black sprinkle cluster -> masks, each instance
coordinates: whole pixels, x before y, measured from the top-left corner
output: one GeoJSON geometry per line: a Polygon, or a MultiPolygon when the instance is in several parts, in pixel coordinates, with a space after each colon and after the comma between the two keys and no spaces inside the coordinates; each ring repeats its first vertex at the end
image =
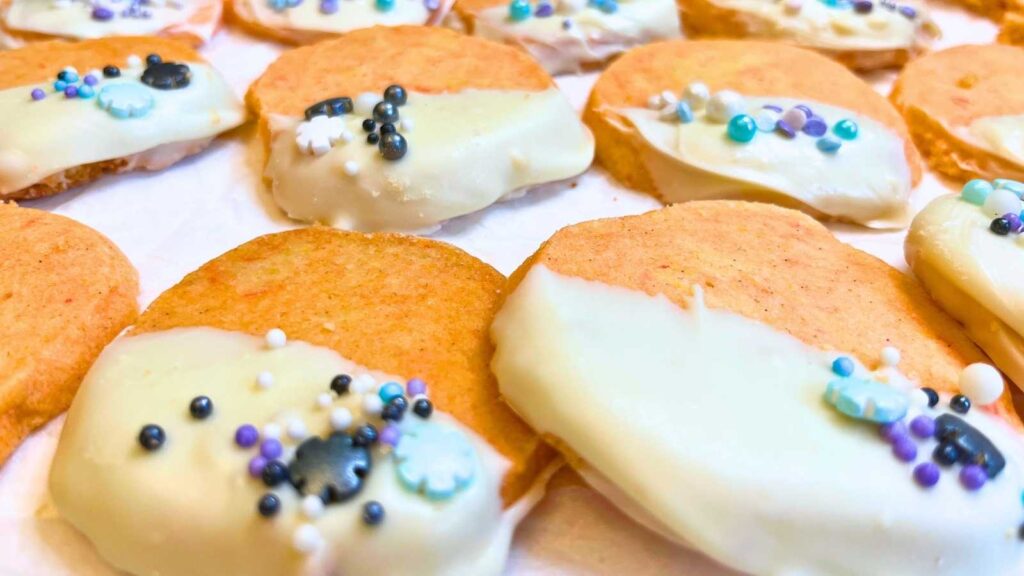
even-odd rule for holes
{"type": "MultiPolygon", "coordinates": [[[[293,460],[288,467],[289,482],[302,494],[319,496],[325,503],[338,503],[346,501],[354,497],[362,490],[365,480],[372,470],[372,462],[369,444],[357,441],[358,434],[364,430],[363,426],[355,437],[342,433],[333,433],[326,439],[315,437],[309,438],[298,447],[293,460]]],[[[372,433],[376,440],[376,429],[372,433]]]]}
{"type": "Polygon", "coordinates": [[[940,442],[933,454],[934,461],[944,466],[951,466],[957,463],[965,465],[975,464],[981,467],[990,479],[994,479],[1005,467],[1005,458],[988,437],[962,419],[952,414],[943,414],[936,419],[935,438],[940,442]]]}
{"type": "MultiPolygon", "coordinates": [[[[398,132],[397,124],[400,119],[399,108],[407,103],[407,92],[401,85],[391,85],[383,92],[383,99],[375,104],[372,111],[372,117],[363,120],[362,127],[366,135],[366,144],[377,146],[382,157],[390,161],[401,160],[408,153],[408,141],[398,132]]],[[[324,115],[332,117],[353,112],[353,101],[348,97],[335,97],[315,103],[305,110],[304,114],[307,121],[317,116],[324,115]]]]}
{"type": "Polygon", "coordinates": [[[184,88],[190,85],[191,79],[191,69],[185,64],[170,62],[164,62],[158,54],[150,54],[146,59],[147,66],[140,79],[143,83],[153,88],[161,90],[171,90],[184,88]]]}

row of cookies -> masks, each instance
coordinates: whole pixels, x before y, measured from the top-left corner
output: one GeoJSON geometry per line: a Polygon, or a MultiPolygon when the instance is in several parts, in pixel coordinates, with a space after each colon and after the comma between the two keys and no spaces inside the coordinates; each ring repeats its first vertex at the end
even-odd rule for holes
{"type": "MultiPolygon", "coordinates": [[[[1020,138],[1024,100],[1014,86],[1024,49],[998,45],[957,47],[913,61],[896,83],[891,104],[855,75],[829,58],[796,47],[743,41],[670,41],[634,48],[598,77],[581,120],[546,72],[524,53],[494,42],[427,27],[376,27],[286,52],[249,88],[247,101],[258,122],[266,154],[263,175],[278,205],[294,219],[359,230],[425,231],[539,185],[571,179],[586,171],[594,158],[626,187],[656,195],[667,203],[714,198],[759,199],[799,208],[824,220],[840,220],[878,228],[903,228],[910,222],[910,194],[921,177],[919,149],[938,172],[956,180],[1024,177],[1024,150],[1020,138]],[[338,58],[359,65],[337,70],[338,58]]],[[[248,113],[221,76],[193,50],[171,40],[132,37],[69,43],[44,43],[0,54],[0,108],[10,127],[0,137],[0,199],[25,199],[51,195],[111,173],[164,168],[206,147],[215,137],[244,123],[248,113]]]]}
{"type": "MultiPolygon", "coordinates": [[[[187,2],[176,0],[0,0],[0,45],[10,48],[53,38],[82,39],[121,35],[161,35],[185,40],[197,45],[209,40],[218,26],[225,7],[231,19],[253,33],[292,43],[309,43],[376,25],[444,25],[473,35],[519,46],[537,58],[552,75],[600,67],[631,47],[661,40],[678,39],[684,31],[689,38],[754,38],[778,41],[815,49],[835,57],[855,69],[866,70],[899,66],[925,51],[940,32],[921,1],[899,2],[888,0],[682,0],[678,4],[673,0],[534,0],[436,0],[206,0],[187,2]]],[[[978,6],[968,3],[968,7],[996,19],[1008,14],[1004,39],[1011,40],[1020,35],[1013,23],[1019,12],[1002,4],[978,6]]]]}
{"type": "Polygon", "coordinates": [[[746,574],[829,573],[835,565],[861,573],[933,574],[937,563],[949,574],[1017,575],[1024,564],[1024,458],[1018,421],[1002,379],[956,323],[933,304],[913,279],[834,239],[823,226],[800,212],[758,203],[711,201],[686,203],[639,216],[582,223],[559,231],[508,279],[475,258],[441,242],[391,234],[364,234],[314,227],[257,238],[205,264],[136,315],[137,278],[116,247],[80,224],[35,210],[0,205],[1,313],[22,346],[0,384],[5,409],[0,441],[5,458],[27,431],[66,408],[79,383],[51,469],[50,490],[60,514],[87,537],[106,561],[129,574],[501,575],[515,526],[536,502],[557,449],[592,486],[654,531],[746,574]]]}

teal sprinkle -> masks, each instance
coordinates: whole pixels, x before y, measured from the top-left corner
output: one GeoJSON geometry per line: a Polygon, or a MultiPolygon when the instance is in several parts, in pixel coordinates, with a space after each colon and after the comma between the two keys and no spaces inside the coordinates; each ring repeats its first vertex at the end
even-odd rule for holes
{"type": "Polygon", "coordinates": [[[847,119],[843,119],[836,123],[833,128],[833,133],[843,140],[853,140],[857,138],[859,131],[859,127],[853,120],[847,119]]]}
{"type": "Polygon", "coordinates": [[[509,18],[513,21],[517,22],[525,20],[530,17],[531,11],[530,4],[525,0],[512,0],[509,5],[509,18]]]}
{"type": "Polygon", "coordinates": [[[962,189],[962,198],[971,203],[979,206],[983,205],[989,194],[994,191],[994,186],[987,181],[980,179],[975,179],[968,182],[962,189]]]}
{"type": "Polygon", "coordinates": [[[375,6],[378,11],[385,12],[389,11],[393,9],[395,5],[395,0],[375,0],[375,6]]]}
{"type": "Polygon", "coordinates": [[[750,115],[744,114],[740,114],[735,116],[729,121],[727,131],[729,137],[736,142],[747,143],[753,139],[757,132],[757,126],[755,120],[750,115]]]}

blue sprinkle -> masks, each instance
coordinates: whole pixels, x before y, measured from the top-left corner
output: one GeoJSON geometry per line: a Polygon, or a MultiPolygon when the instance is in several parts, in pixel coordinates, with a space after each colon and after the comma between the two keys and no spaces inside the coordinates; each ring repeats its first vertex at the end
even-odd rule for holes
{"type": "Polygon", "coordinates": [[[991,182],[996,189],[1005,189],[1014,193],[1019,197],[1024,196],[1024,183],[1015,180],[1007,179],[996,179],[991,182]]]}
{"type": "Polygon", "coordinates": [[[843,378],[829,382],[825,396],[826,400],[840,412],[853,418],[881,423],[890,423],[898,421],[906,415],[909,405],[909,401],[906,395],[891,387],[877,382],[855,378],[843,378]]]}
{"type": "Polygon", "coordinates": [[[983,205],[988,196],[994,191],[994,186],[987,181],[980,179],[975,179],[970,181],[963,187],[961,195],[963,199],[971,203],[979,206],[983,205]]]}
{"type": "Polygon", "coordinates": [[[680,121],[685,124],[693,121],[694,115],[691,107],[688,102],[681,100],[676,104],[676,114],[680,121]]]}
{"type": "Polygon", "coordinates": [[[841,356],[835,359],[832,364],[832,369],[835,374],[842,377],[848,377],[853,374],[855,367],[854,362],[849,357],[841,356]]]}
{"type": "Polygon", "coordinates": [[[56,92],[64,92],[67,86],[67,82],[60,80],[54,82],[53,87],[56,92]]]}
{"type": "Polygon", "coordinates": [[[389,382],[380,387],[378,392],[380,399],[386,404],[392,400],[403,395],[403,387],[396,382],[389,382]]]}
{"type": "Polygon", "coordinates": [[[825,136],[817,140],[816,145],[821,152],[828,154],[834,154],[839,150],[842,144],[839,140],[829,136],[825,136]]]}

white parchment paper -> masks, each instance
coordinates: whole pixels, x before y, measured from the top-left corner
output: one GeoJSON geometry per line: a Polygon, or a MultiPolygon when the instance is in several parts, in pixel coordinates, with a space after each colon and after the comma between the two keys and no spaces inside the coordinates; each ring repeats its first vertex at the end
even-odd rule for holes
{"type": "MultiPolygon", "coordinates": [[[[259,179],[262,150],[251,123],[219,140],[210,150],[161,173],[115,176],[59,196],[24,204],[72,217],[104,233],[123,250],[140,272],[142,307],[204,262],[257,236],[297,227],[278,210],[259,179]]],[[[559,482],[518,531],[507,575],[739,576],[692,552],[683,550],[638,527],[593,491],[573,483],[559,482]]],[[[27,440],[0,471],[0,576],[111,576],[118,573],[100,559],[86,539],[57,517],[46,491],[46,478],[63,419],[59,418],[27,440]]],[[[457,245],[508,275],[550,235],[566,225],[597,218],[641,213],[661,206],[655,199],[619,187],[599,168],[593,168],[572,185],[539,192],[452,221],[431,237],[457,245]]],[[[222,30],[203,51],[240,94],[284,48],[231,30],[222,30]]],[[[996,35],[995,25],[952,8],[936,7],[934,16],[945,33],[939,47],[970,43],[990,43],[996,35]]],[[[842,239],[904,270],[902,245],[905,232],[875,232],[852,226],[834,225],[829,227],[842,239]]],[[[581,108],[596,75],[561,77],[558,82],[577,106],[581,108]]],[[[928,174],[913,196],[915,210],[954,187],[928,174]]],[[[885,94],[895,73],[880,73],[867,79],[885,94]]]]}

